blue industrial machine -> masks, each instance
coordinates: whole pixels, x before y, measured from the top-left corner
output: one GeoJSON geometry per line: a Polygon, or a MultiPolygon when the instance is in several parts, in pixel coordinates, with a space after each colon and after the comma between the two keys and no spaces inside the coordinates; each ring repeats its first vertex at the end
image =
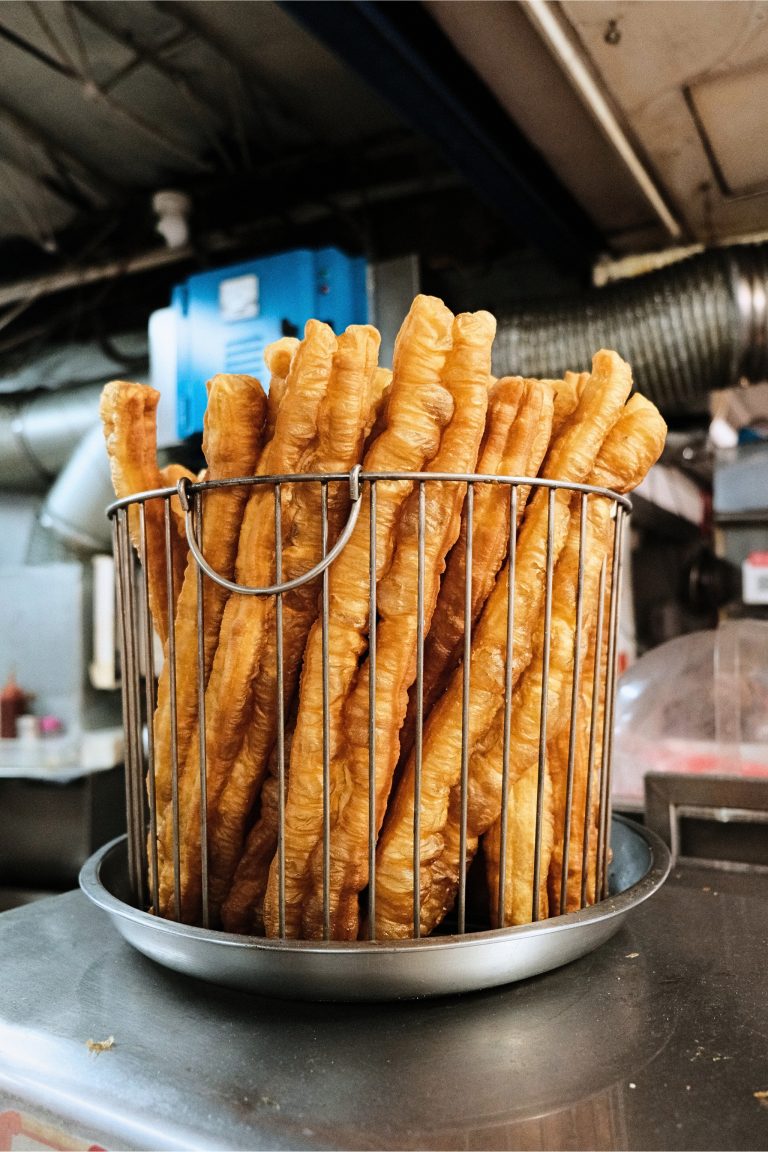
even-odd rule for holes
{"type": "Polygon", "coordinates": [[[333,247],[317,250],[295,250],[193,275],[173,290],[171,306],[153,314],[150,320],[150,350],[152,382],[161,392],[158,426],[160,444],[168,445],[202,431],[206,399],[205,381],[218,372],[245,373],[259,377],[266,384],[263,356],[265,346],[282,335],[301,335],[307,320],[313,317],[328,323],[339,333],[351,323],[367,323],[369,315],[365,259],[348,256],[333,247]]]}

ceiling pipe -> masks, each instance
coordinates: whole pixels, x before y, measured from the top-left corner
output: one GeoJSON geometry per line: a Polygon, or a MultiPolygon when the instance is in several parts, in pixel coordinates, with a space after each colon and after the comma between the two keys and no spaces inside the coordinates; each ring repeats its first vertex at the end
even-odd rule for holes
{"type": "Polygon", "coordinates": [[[740,384],[752,384],[768,380],[768,243],[710,249],[654,272],[624,280],[568,300],[540,302],[499,317],[494,352],[495,375],[512,373],[532,377],[561,377],[565,370],[588,370],[594,352],[601,347],[614,348],[631,364],[635,385],[670,418],[707,413],[710,393],[740,384]]]}
{"type": "Polygon", "coordinates": [[[608,140],[625,165],[641,192],[672,240],[679,241],[683,235],[683,229],[668,206],[660,189],[628,137],[587,65],[583,56],[571,40],[548,0],[523,0],[523,7],[532,23],[548,46],[577,92],[602,129],[608,140]]]}

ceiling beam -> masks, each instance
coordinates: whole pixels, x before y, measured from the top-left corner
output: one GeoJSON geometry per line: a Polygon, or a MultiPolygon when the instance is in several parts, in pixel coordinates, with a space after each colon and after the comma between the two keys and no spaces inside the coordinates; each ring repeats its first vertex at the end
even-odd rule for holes
{"type": "Polygon", "coordinates": [[[121,189],[103,172],[73,153],[65,143],[53,136],[16,109],[0,101],[0,122],[5,121],[28,142],[39,148],[50,158],[56,157],[82,182],[94,191],[110,199],[121,199],[121,189]]]}
{"type": "MultiPolygon", "coordinates": [[[[216,129],[211,122],[215,118],[211,106],[206,97],[199,93],[184,72],[163,58],[163,46],[155,49],[138,41],[134,35],[115,26],[107,16],[103,5],[92,7],[81,0],[68,0],[70,8],[82,14],[119,46],[132,54],[135,64],[148,66],[170,83],[181,96],[226,168],[231,172],[235,171],[235,166],[216,129]]],[[[111,92],[115,86],[115,77],[101,85],[102,91],[111,92]]],[[[122,68],[118,79],[125,78],[126,70],[122,68]]],[[[178,43],[180,37],[175,35],[170,43],[178,43]]]]}
{"type": "Polygon", "coordinates": [[[96,82],[92,75],[85,75],[46,53],[11,29],[0,23],[0,37],[63,78],[77,85],[84,100],[92,102],[95,98],[116,117],[128,123],[135,130],[152,140],[159,148],[174,155],[195,170],[210,170],[211,166],[183,144],[167,135],[157,124],[148,120],[128,105],[118,100],[96,82]]]}
{"type": "Polygon", "coordinates": [[[289,0],[277,0],[283,10],[339,56],[395,107],[404,119],[438,145],[471,186],[523,240],[529,240],[557,264],[587,275],[598,252],[606,245],[603,237],[543,158],[517,128],[473,70],[464,61],[429,14],[418,4],[383,3],[372,0],[289,0]]]}

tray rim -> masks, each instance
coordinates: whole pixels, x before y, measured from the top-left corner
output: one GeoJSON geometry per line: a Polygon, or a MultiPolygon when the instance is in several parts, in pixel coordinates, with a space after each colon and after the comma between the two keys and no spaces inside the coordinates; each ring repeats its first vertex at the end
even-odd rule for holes
{"type": "Polygon", "coordinates": [[[88,858],[79,872],[79,888],[91,902],[110,915],[155,930],[158,934],[251,951],[286,952],[298,954],[353,955],[397,953],[414,950],[427,952],[436,949],[443,951],[475,947],[479,945],[506,942],[598,924],[623,916],[652,896],[663,884],[671,871],[672,859],[670,849],[654,831],[615,812],[611,819],[645,842],[651,856],[647,871],[629,887],[581,910],[552,917],[529,924],[455,934],[393,940],[299,940],[259,937],[191,926],[152,915],[125,902],[112,894],[100,876],[103,865],[127,840],[126,833],[105,844],[88,858]]]}

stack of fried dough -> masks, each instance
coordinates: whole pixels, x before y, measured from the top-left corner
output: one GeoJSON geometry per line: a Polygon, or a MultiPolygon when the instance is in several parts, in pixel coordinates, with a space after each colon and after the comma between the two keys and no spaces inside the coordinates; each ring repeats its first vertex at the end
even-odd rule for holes
{"type": "MultiPolygon", "coordinates": [[[[353,326],[336,336],[327,324],[309,320],[302,340],[286,338],[267,348],[268,391],[252,376],[217,375],[209,383],[203,442],[206,481],[346,472],[362,464],[361,506],[355,528],[327,572],[278,596],[244,595],[203,576],[188,549],[179,499],[130,508],[129,529],[146,571],[149,607],[165,653],[151,722],[153,830],[148,850],[153,911],[160,916],[241,933],[308,939],[406,938],[431,933],[453,908],[471,865],[486,924],[514,925],[577,908],[601,898],[598,834],[605,798],[606,696],[617,505],[611,498],[566,486],[585,484],[626,494],[638,484],[662,451],[666,428],[655,406],[633,390],[630,368],[614,351],[597,351],[590,370],[545,380],[491,376],[495,320],[488,312],[455,315],[436,297],[417,296],[398,334],[391,372],[378,364],[379,334],[372,326],[353,326]],[[450,480],[466,474],[526,478],[515,484],[450,480]]],[[[277,500],[271,483],[200,488],[199,540],[207,561],[226,580],[257,589],[292,580],[313,568],[336,540],[350,514],[350,483],[282,482],[277,500]]],[[[194,477],[177,467],[158,469],[154,418],[158,395],[151,387],[117,381],[104,388],[101,410],[115,491],[120,498],[194,477]]]]}

